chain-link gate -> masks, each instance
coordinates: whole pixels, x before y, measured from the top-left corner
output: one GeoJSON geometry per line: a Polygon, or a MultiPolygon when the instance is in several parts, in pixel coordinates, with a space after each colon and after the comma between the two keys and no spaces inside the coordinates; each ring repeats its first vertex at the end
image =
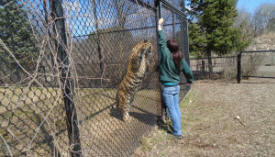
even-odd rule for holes
{"type": "Polygon", "coordinates": [[[244,78],[250,78],[248,77],[256,78],[260,78],[275,79],[275,50],[259,50],[257,51],[243,51],[238,54],[238,61],[237,72],[238,70],[237,79],[238,83],[240,83],[241,79],[244,78]]]}
{"type": "Polygon", "coordinates": [[[158,73],[155,69],[157,62],[157,52],[151,61],[152,65],[149,69],[143,82],[142,88],[136,95],[130,113],[131,121],[127,123],[121,121],[118,114],[112,111],[112,107],[116,102],[116,89],[125,74],[131,49],[140,41],[146,39],[153,43],[157,51],[156,39],[156,21],[159,17],[159,12],[166,20],[164,27],[167,38],[174,37],[181,43],[185,58],[189,62],[187,27],[187,22],[183,13],[164,0],[159,1],[162,5],[157,5],[158,1],[148,0],[2,0],[0,4],[0,117],[1,124],[0,129],[0,156],[129,156],[139,144],[140,137],[149,132],[156,123],[157,118],[160,114],[160,97],[158,77],[158,73]]]}

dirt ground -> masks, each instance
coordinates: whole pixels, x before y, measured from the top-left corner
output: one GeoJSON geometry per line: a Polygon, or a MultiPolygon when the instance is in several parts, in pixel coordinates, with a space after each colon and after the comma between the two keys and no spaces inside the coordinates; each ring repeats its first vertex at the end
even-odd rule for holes
{"type": "Polygon", "coordinates": [[[184,102],[181,103],[182,113],[182,118],[183,140],[175,140],[171,135],[167,133],[167,129],[156,127],[148,136],[141,139],[141,144],[132,157],[222,157],[271,157],[275,156],[275,80],[267,79],[250,79],[248,80],[243,80],[241,84],[237,84],[234,82],[229,82],[213,80],[214,81],[196,81],[191,90],[186,97],[184,102]]]}

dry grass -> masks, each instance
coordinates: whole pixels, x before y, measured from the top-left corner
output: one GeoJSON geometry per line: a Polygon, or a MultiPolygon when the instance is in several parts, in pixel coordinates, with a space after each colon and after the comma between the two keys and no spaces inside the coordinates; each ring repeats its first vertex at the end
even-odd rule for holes
{"type": "Polygon", "coordinates": [[[275,109],[274,102],[275,86],[275,82],[271,80],[250,79],[245,81],[241,84],[219,82],[213,81],[199,81],[194,84],[187,100],[183,103],[182,108],[183,140],[176,140],[172,138],[163,130],[157,129],[149,136],[144,138],[141,146],[133,156],[136,157],[182,157],[186,156],[191,157],[218,157],[223,156],[227,157],[238,156],[251,156],[270,157],[275,155],[275,117],[274,113],[275,109]]]}
{"type": "Polygon", "coordinates": [[[274,46],[275,40],[275,33],[273,32],[269,32],[264,34],[263,34],[255,39],[253,41],[247,49],[248,50],[274,50],[275,48],[275,44],[274,46]]]}
{"type": "MultiPolygon", "coordinates": [[[[51,156],[55,148],[63,156],[69,156],[69,147],[64,108],[61,91],[53,88],[25,88],[12,87],[8,88],[0,88],[0,122],[1,120],[0,134],[8,145],[11,152],[14,156],[25,156],[27,152],[31,156],[51,156]]],[[[157,90],[143,90],[137,93],[134,102],[134,106],[131,110],[131,121],[128,125],[123,122],[115,115],[111,115],[111,106],[114,102],[116,89],[101,89],[103,88],[91,89],[87,88],[85,89],[76,89],[75,100],[78,113],[79,126],[80,132],[83,155],[87,156],[99,155],[110,156],[110,154],[122,155],[118,153],[130,154],[124,150],[129,149],[128,151],[133,151],[139,138],[154,125],[155,119],[156,105],[159,104],[159,95],[157,90]]],[[[4,142],[0,139],[0,156],[4,156],[9,154],[7,147],[4,142]]]]}

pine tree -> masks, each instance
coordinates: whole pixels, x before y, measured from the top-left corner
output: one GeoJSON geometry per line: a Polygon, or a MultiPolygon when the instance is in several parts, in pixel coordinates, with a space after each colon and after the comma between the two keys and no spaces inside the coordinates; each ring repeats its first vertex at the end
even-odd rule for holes
{"type": "MultiPolygon", "coordinates": [[[[28,20],[27,14],[22,5],[18,0],[0,0],[0,37],[6,45],[11,51],[17,59],[22,66],[28,70],[34,69],[35,59],[38,55],[38,50],[32,30],[31,26],[28,20]]],[[[2,64],[9,64],[8,66],[12,69],[17,68],[17,64],[16,64],[14,59],[10,56],[8,52],[1,47],[0,48],[0,62],[2,59],[2,64]]]]}
{"type": "Polygon", "coordinates": [[[202,30],[199,25],[195,23],[191,23],[188,28],[189,38],[189,45],[190,51],[193,56],[201,57],[205,55],[203,52],[204,52],[204,48],[206,47],[206,39],[205,35],[202,31],[202,30]]]}
{"type": "MultiPolygon", "coordinates": [[[[206,43],[205,44],[204,51],[208,57],[209,68],[210,76],[213,72],[211,56],[213,52],[219,55],[224,55],[230,53],[234,50],[244,47],[244,45],[240,39],[241,35],[239,28],[234,28],[233,26],[237,13],[236,6],[237,0],[188,0],[189,4],[191,8],[191,14],[196,17],[194,21],[198,24],[198,27],[192,32],[192,27],[190,33],[193,33],[200,29],[202,33],[197,33],[198,36],[201,36],[201,34],[204,34],[206,43]]],[[[200,37],[197,37],[195,33],[191,38],[190,40],[195,42],[199,41],[200,37]]]]}
{"type": "Polygon", "coordinates": [[[234,20],[237,15],[237,12],[235,8],[235,4],[234,0],[205,0],[206,3],[208,3],[204,8],[203,6],[201,17],[201,25],[204,30],[205,30],[206,38],[207,42],[206,51],[208,58],[208,66],[210,74],[210,77],[213,72],[211,54],[213,51],[219,54],[220,55],[225,54],[229,52],[233,49],[234,49],[234,45],[233,43],[236,36],[234,36],[237,31],[237,30],[233,28],[233,26],[234,20]]]}
{"type": "Polygon", "coordinates": [[[206,6],[208,7],[203,8],[203,12],[201,16],[201,24],[204,29],[205,29],[207,41],[207,45],[206,50],[209,52],[214,51],[219,54],[225,54],[229,52],[234,48],[233,40],[232,39],[234,38],[234,34],[237,31],[233,26],[236,15],[237,17],[237,12],[234,6],[234,0],[206,0],[210,3],[206,6]]]}

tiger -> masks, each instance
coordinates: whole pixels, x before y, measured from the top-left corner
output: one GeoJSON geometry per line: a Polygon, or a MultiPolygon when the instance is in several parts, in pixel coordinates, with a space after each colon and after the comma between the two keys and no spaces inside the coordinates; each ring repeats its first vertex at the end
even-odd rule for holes
{"type": "Polygon", "coordinates": [[[146,40],[139,42],[132,50],[130,56],[128,60],[127,71],[120,84],[117,90],[116,97],[117,101],[116,108],[119,108],[121,112],[123,122],[124,121],[125,122],[129,121],[129,111],[131,106],[136,92],[141,88],[141,84],[145,77],[145,75],[148,70],[149,66],[152,66],[149,64],[152,64],[150,59],[152,58],[153,54],[153,47],[152,43],[147,41],[148,40],[146,40]]]}

